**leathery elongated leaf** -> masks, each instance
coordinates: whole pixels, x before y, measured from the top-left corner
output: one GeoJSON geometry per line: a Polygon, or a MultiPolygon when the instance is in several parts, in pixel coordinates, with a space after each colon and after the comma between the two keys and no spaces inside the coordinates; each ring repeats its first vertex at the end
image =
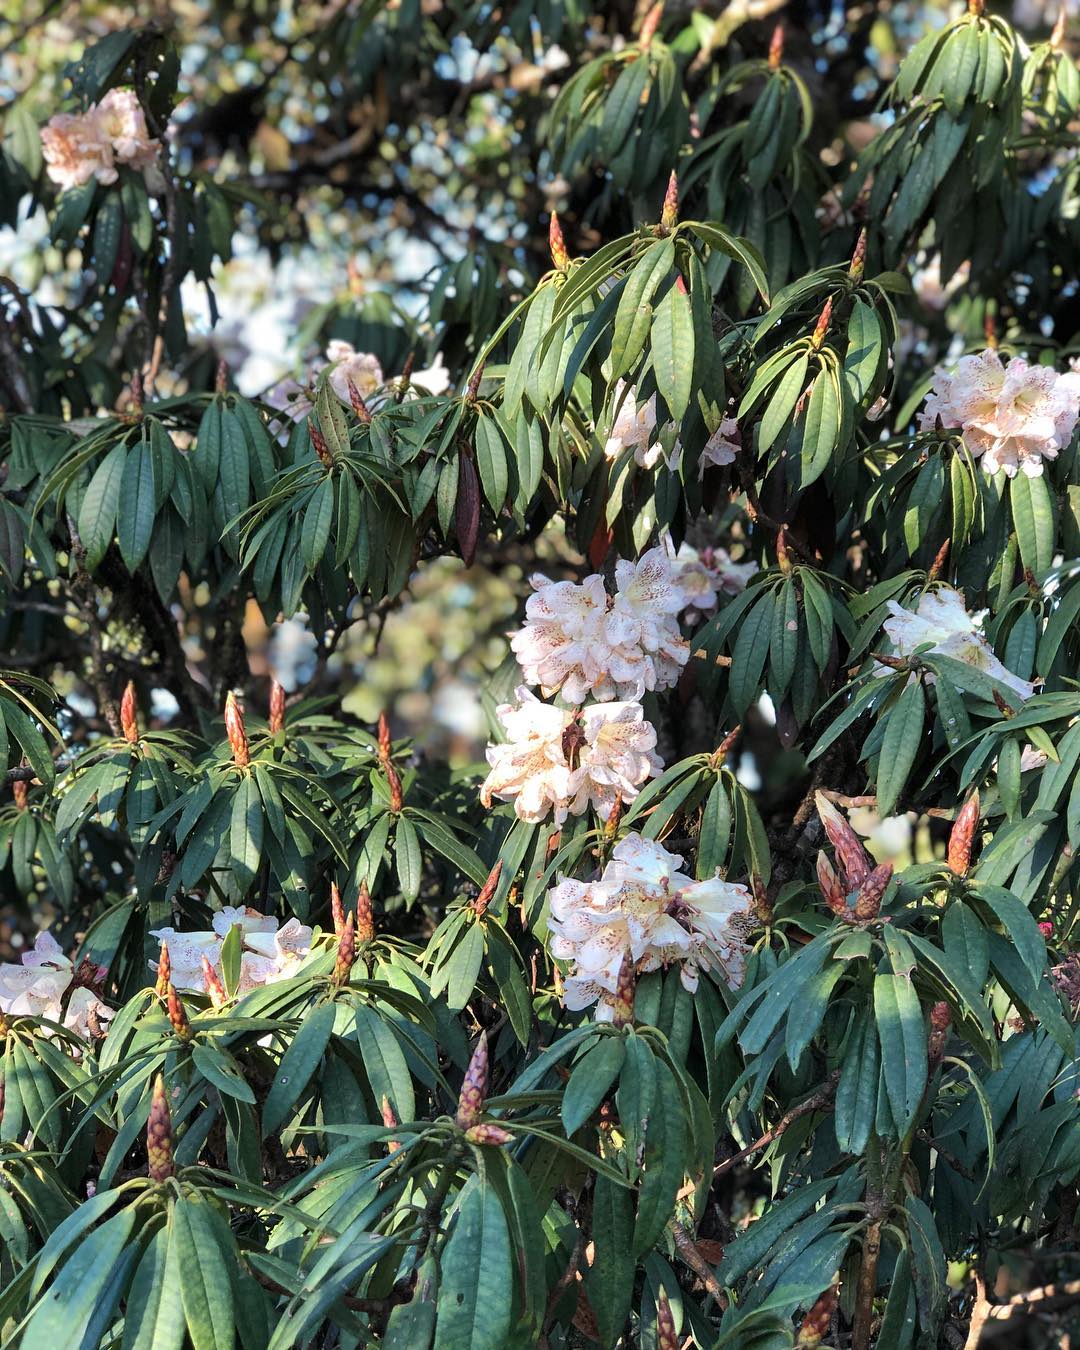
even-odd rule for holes
{"type": "Polygon", "coordinates": [[[907,975],[879,974],[874,979],[875,1019],[880,1046],[883,1075],[892,1116],[901,1130],[906,1130],[914,1119],[927,1085],[928,1062],[926,1025],[918,995],[907,975]]]}
{"type": "Polygon", "coordinates": [[[509,1233],[506,1220],[496,1192],[480,1175],[473,1175],[462,1189],[452,1232],[442,1253],[434,1350],[487,1350],[505,1344],[510,1325],[512,1303],[509,1294],[513,1276],[509,1233]]]}

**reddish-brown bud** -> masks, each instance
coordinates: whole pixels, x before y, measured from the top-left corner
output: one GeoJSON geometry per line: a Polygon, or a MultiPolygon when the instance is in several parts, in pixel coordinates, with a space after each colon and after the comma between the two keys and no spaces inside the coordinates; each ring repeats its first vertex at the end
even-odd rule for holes
{"type": "Polygon", "coordinates": [[[976,17],[980,17],[984,14],[985,6],[985,0],[968,0],[968,13],[976,17]]]}
{"type": "Polygon", "coordinates": [[[465,1137],[469,1142],[481,1145],[492,1146],[498,1146],[511,1142],[513,1138],[512,1134],[500,1126],[491,1122],[480,1122],[468,1128],[465,1137]]]}
{"type": "Polygon", "coordinates": [[[309,436],[314,450],[321,462],[327,467],[333,466],[333,458],[326,440],[320,428],[310,417],[308,423],[309,436]]]}
{"type": "Polygon", "coordinates": [[[232,751],[234,763],[240,767],[248,766],[250,760],[249,749],[242,707],[231,690],[227,696],[224,717],[228,740],[232,751]]]}
{"type": "Polygon", "coordinates": [[[330,887],[330,899],[332,919],[335,935],[340,937],[345,927],[345,913],[340,890],[336,882],[332,881],[330,887]]]}
{"type": "Polygon", "coordinates": [[[175,1176],[175,1165],[173,1155],[173,1135],[171,1113],[163,1075],[159,1072],[154,1081],[150,1111],[147,1123],[147,1137],[148,1176],[152,1181],[161,1183],[175,1176]]]}
{"type": "Polygon", "coordinates": [[[201,964],[204,980],[205,989],[212,1006],[216,1008],[221,1007],[227,1000],[227,994],[223,983],[218,973],[214,968],[207,955],[203,954],[201,958],[201,964]]]}
{"type": "Polygon", "coordinates": [[[561,226],[556,212],[552,210],[549,222],[549,249],[553,265],[558,269],[565,269],[570,261],[561,226]]]}
{"type": "Polygon", "coordinates": [[[12,792],[15,805],[18,811],[23,812],[27,809],[28,803],[29,783],[25,780],[19,779],[12,782],[12,792]]]}
{"type": "Polygon", "coordinates": [[[227,391],[228,368],[227,363],[223,358],[218,363],[216,371],[215,384],[215,392],[219,395],[224,395],[227,391]]]}
{"type": "Polygon", "coordinates": [[[283,731],[285,727],[286,701],[286,694],[283,687],[276,678],[272,678],[270,690],[268,724],[270,733],[275,736],[283,731]]]}
{"type": "Polygon", "coordinates": [[[488,1079],[488,1051],[486,1031],[481,1031],[470,1060],[461,1089],[455,1118],[455,1122],[460,1129],[467,1130],[479,1122],[487,1089],[488,1079]]]}
{"type": "MultiPolygon", "coordinates": [[[[399,1124],[392,1106],[387,1096],[383,1095],[381,1099],[380,1111],[383,1125],[387,1128],[392,1128],[399,1124]]],[[[401,1145],[399,1140],[391,1138],[387,1140],[387,1152],[391,1154],[399,1150],[401,1145]]]]}
{"type": "Polygon", "coordinates": [[[965,876],[970,865],[974,837],[980,818],[980,803],[979,794],[976,789],[964,804],[957,816],[952,827],[948,843],[947,862],[949,869],[959,876],[965,876]]]}
{"type": "Polygon", "coordinates": [[[714,771],[720,769],[726,761],[742,732],[741,724],[737,724],[734,729],[725,735],[720,744],[710,757],[710,766],[714,771]]]}
{"type": "Polygon", "coordinates": [[[155,993],[162,999],[166,998],[168,989],[171,983],[171,960],[166,940],[161,941],[155,988],[155,993]]]}
{"type": "Polygon", "coordinates": [[[368,942],[374,939],[375,933],[372,904],[370,893],[366,880],[362,880],[359,887],[356,908],[356,921],[355,926],[357,942],[368,942]]]}
{"type": "Polygon", "coordinates": [[[1006,719],[1010,719],[1016,716],[1016,711],[1001,695],[995,688],[993,691],[993,701],[998,709],[1006,719]]]}
{"type": "Polygon", "coordinates": [[[999,346],[999,341],[997,331],[996,319],[993,313],[988,311],[984,317],[984,339],[988,347],[995,350],[999,346]]]}
{"type": "Polygon", "coordinates": [[[503,866],[502,860],[498,859],[477,896],[472,902],[472,908],[478,917],[484,914],[497,889],[503,866]]]}
{"type": "Polygon", "coordinates": [[[814,350],[819,350],[823,343],[831,321],[833,302],[831,295],[826,301],[811,337],[811,344],[814,350]]]}
{"type": "Polygon", "coordinates": [[[772,924],[774,916],[773,907],[768,895],[768,890],[764,880],[760,874],[752,871],[750,879],[750,888],[753,899],[751,909],[758,922],[767,926],[772,924]]]}
{"type": "Polygon", "coordinates": [[[139,733],[136,712],[136,694],[134,682],[128,681],[121,699],[120,712],[121,729],[126,742],[135,743],[139,741],[139,733]]]}
{"type": "Polygon", "coordinates": [[[864,227],[860,232],[852,258],[849,270],[850,279],[857,282],[862,279],[865,269],[865,263],[867,248],[867,232],[864,227]]]}
{"type": "Polygon", "coordinates": [[[947,538],[938,551],[927,573],[927,581],[931,582],[937,579],[941,574],[944,568],[950,548],[951,540],[947,538]]]}
{"type": "Polygon", "coordinates": [[[621,793],[616,793],[615,799],[604,825],[604,834],[606,841],[614,838],[617,832],[623,811],[624,805],[621,793]]]}
{"type": "Polygon", "coordinates": [[[773,71],[778,70],[782,62],[784,46],[784,31],[783,24],[777,23],[774,28],[770,43],[768,54],[768,68],[773,71]]]}
{"type": "Polygon", "coordinates": [[[831,862],[823,851],[819,851],[817,858],[817,877],[820,890],[829,908],[835,913],[843,917],[850,917],[850,912],[844,888],[831,862]]]}
{"type": "Polygon", "coordinates": [[[939,1065],[943,1056],[952,1017],[948,1003],[942,1001],[933,1005],[930,1015],[930,1031],[928,1041],[928,1058],[931,1071],[939,1065]]]}
{"type": "Polygon", "coordinates": [[[478,398],[480,385],[482,381],[485,365],[482,361],[474,370],[469,379],[466,392],[467,399],[471,402],[475,402],[478,398]]]}
{"type": "Polygon", "coordinates": [[[877,662],[895,670],[911,672],[912,664],[910,660],[887,653],[874,653],[872,658],[877,662]]]}
{"type": "Polygon", "coordinates": [[[392,748],[390,725],[386,711],[379,713],[378,724],[378,755],[381,762],[385,765],[390,759],[392,748]]]}
{"type": "Polygon", "coordinates": [[[782,524],[777,533],[775,544],[780,571],[786,575],[792,571],[793,567],[790,550],[788,544],[788,528],[786,524],[782,524]]]}
{"type": "Polygon", "coordinates": [[[347,387],[351,406],[359,421],[365,425],[371,424],[372,416],[361,393],[353,380],[348,376],[347,381],[347,387]]]}
{"type": "Polygon", "coordinates": [[[0,1010],[0,1042],[4,1041],[10,1030],[10,1022],[2,1010],[0,1010]]]}
{"type": "Polygon", "coordinates": [[[193,1035],[193,1031],[184,1006],[171,980],[167,983],[165,996],[168,1017],[177,1038],[185,1042],[190,1041],[193,1035]]]}
{"type": "Polygon", "coordinates": [[[857,835],[846,819],[835,806],[821,791],[815,792],[815,805],[837,859],[842,883],[847,891],[858,888],[871,872],[872,864],[857,835]]]}
{"type": "Polygon", "coordinates": [[[679,1342],[672,1310],[666,1293],[662,1287],[658,1293],[656,1305],[656,1338],[657,1350],[678,1350],[679,1342]]]}
{"type": "Polygon", "coordinates": [[[796,1345],[808,1349],[819,1346],[828,1333],[838,1305],[838,1286],[834,1285],[821,1295],[805,1316],[797,1336],[796,1345]]]}
{"type": "Polygon", "coordinates": [[[855,921],[861,923],[870,922],[878,916],[883,896],[894,871],[894,863],[886,862],[875,867],[859,886],[854,907],[853,916],[855,921]]]}
{"type": "Polygon", "coordinates": [[[615,992],[612,999],[613,1023],[616,1027],[624,1027],[633,1024],[636,992],[636,983],[635,962],[627,952],[623,958],[617,976],[615,992]]]}
{"type": "Polygon", "coordinates": [[[673,230],[677,222],[679,201],[677,176],[676,171],[672,169],[662,208],[660,224],[661,231],[665,234],[673,230]]]}
{"type": "Polygon", "coordinates": [[[664,0],[659,0],[648,12],[642,24],[639,36],[639,45],[642,50],[648,49],[657,30],[663,14],[664,6],[664,0]]]}
{"type": "Polygon", "coordinates": [[[395,767],[391,761],[387,761],[385,765],[385,771],[390,793],[390,808],[395,814],[401,811],[403,803],[403,793],[400,777],[395,767]]]}
{"type": "Polygon", "coordinates": [[[350,913],[340,934],[335,963],[331,977],[331,983],[338,988],[348,983],[356,953],[356,940],[354,916],[350,913]]]}
{"type": "Polygon", "coordinates": [[[144,389],[142,377],[139,372],[134,372],[131,378],[129,386],[129,414],[135,418],[141,417],[143,413],[144,389]]]}

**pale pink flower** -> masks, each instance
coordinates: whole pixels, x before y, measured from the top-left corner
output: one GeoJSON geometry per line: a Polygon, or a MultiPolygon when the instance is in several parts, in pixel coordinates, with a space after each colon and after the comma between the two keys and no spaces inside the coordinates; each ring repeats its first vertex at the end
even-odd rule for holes
{"type": "Polygon", "coordinates": [[[482,805],[490,807],[493,797],[513,802],[516,815],[524,821],[535,823],[545,819],[552,810],[558,824],[567,817],[571,792],[571,775],[563,739],[574,718],[573,710],[556,708],[537,699],[524,685],[516,691],[518,703],[499,706],[497,715],[509,738],[506,743],[489,745],[486,753],[490,771],[480,791],[482,805]]]}
{"type": "MultiPolygon", "coordinates": [[[[1023,701],[1035,693],[1034,685],[1021,679],[1006,668],[994,653],[981,630],[981,617],[968,612],[961,593],[950,586],[941,586],[921,594],[915,611],[905,609],[895,601],[887,602],[891,617],[882,625],[897,654],[902,657],[910,656],[920,647],[927,648],[927,653],[944,655],[980,670],[1010,689],[1023,701]]],[[[879,665],[879,673],[886,673],[886,668],[879,665]]]]}
{"type": "Polygon", "coordinates": [[[614,386],[613,399],[616,411],[604,448],[606,458],[613,461],[619,458],[628,450],[632,450],[637,464],[645,468],[652,468],[662,455],[657,426],[656,395],[641,404],[637,402],[636,388],[619,379],[614,386]]]}
{"type": "Polygon", "coordinates": [[[384,381],[383,372],[378,358],[370,353],[357,352],[350,343],[342,340],[332,340],[327,347],[326,358],[333,366],[329,379],[330,384],[335,394],[346,406],[350,406],[349,381],[355,386],[363,398],[367,399],[377,391],[384,381]]]}
{"type": "Polygon", "coordinates": [[[19,964],[9,963],[0,964],[0,1012],[14,1016],[34,1016],[63,1025],[85,1039],[89,1038],[89,1017],[92,1010],[100,1023],[107,1022],[114,1014],[91,990],[83,986],[71,987],[74,974],[72,960],[67,957],[50,933],[42,931],[37,934],[33,949],[23,953],[19,964]]]}
{"type": "Polygon", "coordinates": [[[684,542],[679,549],[676,560],[678,568],[678,583],[684,595],[688,611],[696,610],[703,615],[711,614],[717,607],[717,597],[722,594],[732,596],[742,593],[750,579],[759,570],[757,562],[736,563],[732,561],[728,552],[722,548],[705,547],[699,551],[684,542]]]}
{"type": "Polygon", "coordinates": [[[660,773],[663,766],[655,751],[657,738],[655,729],[645,718],[641,704],[634,702],[612,702],[588,706],[581,712],[581,725],[586,742],[580,747],[578,767],[572,771],[570,788],[573,798],[569,805],[570,814],[581,815],[589,805],[606,820],[609,816],[618,798],[627,803],[633,800],[646,780],[660,773]]]}
{"type": "Polygon", "coordinates": [[[1004,471],[1011,478],[1019,471],[1030,477],[1041,476],[1045,461],[1052,460],[1070,441],[1080,413],[1080,378],[1074,371],[1062,376],[1049,366],[1031,365],[1021,357],[1014,357],[1005,365],[996,350],[988,349],[980,354],[962,357],[952,372],[939,367],[931,394],[919,416],[920,430],[932,429],[939,419],[945,428],[961,428],[964,443],[973,456],[981,457],[982,468],[989,473],[1004,471]]]}
{"type": "Polygon", "coordinates": [[[698,461],[698,475],[701,479],[708,466],[722,466],[733,463],[741,447],[741,437],[736,418],[725,416],[706,442],[698,461]]]}
{"type": "Polygon", "coordinates": [[[150,137],[143,112],[134,90],[115,88],[108,91],[89,115],[95,119],[103,140],[110,143],[116,160],[142,173],[155,166],[160,152],[160,142],[150,137]]]}
{"type": "Polygon", "coordinates": [[[275,983],[296,973],[299,966],[309,955],[313,930],[293,917],[275,931],[261,930],[250,931],[245,934],[245,946],[255,957],[270,962],[272,969],[266,973],[262,983],[275,983]]]}
{"type": "Polygon", "coordinates": [[[115,183],[118,177],[112,147],[92,115],[56,114],[41,131],[42,151],[48,177],[63,190],[81,186],[95,178],[104,185],[115,183]]]}
{"type": "MultiPolygon", "coordinates": [[[[242,994],[253,987],[288,977],[309,953],[312,930],[293,917],[280,927],[277,920],[250,907],[225,906],[213,916],[211,931],[180,932],[170,927],[152,931],[151,935],[168,946],[173,986],[179,990],[200,993],[207,992],[201,958],[205,956],[214,970],[220,973],[222,943],[235,924],[242,929],[242,947],[238,992],[242,994]]],[[[151,961],[151,967],[156,971],[158,963],[151,961]]]]}
{"type": "Polygon", "coordinates": [[[970,272],[970,262],[964,261],[948,281],[943,282],[941,271],[941,259],[939,253],[926,266],[916,269],[912,276],[912,288],[920,303],[930,310],[939,312],[944,310],[955,293],[968,283],[970,272]]]}

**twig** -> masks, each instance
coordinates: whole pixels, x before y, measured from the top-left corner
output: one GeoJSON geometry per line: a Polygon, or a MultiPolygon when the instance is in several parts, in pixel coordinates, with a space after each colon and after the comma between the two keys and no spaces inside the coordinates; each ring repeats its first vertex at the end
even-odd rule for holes
{"type": "Polygon", "coordinates": [[[108,680],[102,630],[97,610],[96,587],[86,568],[86,550],[73,517],[68,513],[67,518],[73,560],[75,564],[75,577],[71,586],[73,597],[87,626],[90,651],[90,666],[91,682],[97,696],[99,709],[114,735],[119,736],[121,732],[119,710],[111,694],[108,680]]]}
{"type": "MultiPolygon", "coordinates": [[[[340,1301],[351,1310],[369,1314],[386,1314],[394,1308],[411,1300],[412,1289],[403,1287],[382,1298],[365,1298],[346,1295],[340,1295],[340,1301]]],[[[268,1290],[289,1297],[293,1297],[293,1291],[282,1285],[251,1265],[249,1268],[259,1283],[268,1290]]]]}
{"type": "Polygon", "coordinates": [[[916,1130],[916,1138],[930,1147],[955,1171],[966,1179],[973,1182],[976,1178],[973,1172],[953,1154],[948,1151],[925,1129],[916,1130]]]}
{"type": "Polygon", "coordinates": [[[809,1113],[827,1107],[834,1096],[839,1079],[839,1071],[833,1071],[824,1085],[804,1101],[791,1108],[777,1123],[751,1144],[715,1167],[713,1174],[714,1179],[736,1166],[781,1136],[796,1120],[809,1113]]]}
{"type": "Polygon", "coordinates": [[[679,1254],[685,1263],[700,1279],[721,1310],[726,1310],[728,1303],[725,1292],[705,1258],[697,1246],[691,1233],[685,1226],[673,1220],[669,1225],[679,1254]]]}
{"type": "Polygon", "coordinates": [[[546,1333],[553,1319],[557,1308],[575,1276],[584,1251],[584,1232],[579,1228],[576,1242],[566,1267],[552,1288],[546,1305],[542,1328],[541,1341],[546,1344],[546,1333]]]}

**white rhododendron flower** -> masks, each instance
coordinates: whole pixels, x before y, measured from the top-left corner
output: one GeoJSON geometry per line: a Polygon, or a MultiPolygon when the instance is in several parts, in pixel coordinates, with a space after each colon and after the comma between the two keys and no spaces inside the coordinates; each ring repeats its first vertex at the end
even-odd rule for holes
{"type": "Polygon", "coordinates": [[[937,255],[925,266],[915,270],[912,276],[912,288],[920,303],[930,310],[939,312],[945,309],[952,297],[960,288],[968,283],[970,272],[970,264],[966,259],[947,282],[942,281],[940,255],[937,255]]]}
{"type": "Polygon", "coordinates": [[[89,1040],[91,1014],[100,1024],[109,1021],[114,1014],[89,987],[75,983],[76,975],[72,962],[49,932],[39,932],[34,947],[22,954],[20,963],[0,963],[0,1012],[12,1016],[36,1016],[59,1024],[89,1040]]]}
{"type": "Polygon", "coordinates": [[[160,150],[160,143],[149,135],[144,113],[134,90],[115,88],[107,92],[92,113],[103,138],[108,141],[117,161],[143,173],[156,164],[160,150]]]}
{"type": "Polygon", "coordinates": [[[676,559],[678,570],[678,584],[683,592],[688,610],[695,610],[704,615],[713,613],[717,607],[717,597],[722,594],[732,596],[742,593],[750,579],[759,569],[757,562],[734,563],[726,549],[709,547],[697,551],[685,542],[680,546],[676,559]]]}
{"type": "MultiPolygon", "coordinates": [[[[281,927],[275,918],[248,907],[225,906],[213,917],[211,930],[182,932],[170,927],[151,931],[151,936],[167,945],[173,986],[179,991],[207,993],[202,961],[205,955],[214,971],[220,971],[221,945],[235,924],[241,928],[243,944],[238,991],[242,993],[254,987],[287,978],[310,952],[312,930],[294,917],[281,927]]],[[[156,972],[158,963],[152,960],[151,966],[156,972]]]]}
{"type": "Polygon", "coordinates": [[[526,604],[526,624],[510,641],[527,683],[549,691],[560,690],[566,702],[580,704],[589,696],[601,701],[639,699],[646,690],[660,690],[674,686],[689,656],[689,645],[679,632],[676,616],[687,604],[674,563],[662,546],[649,551],[636,563],[621,561],[616,568],[617,595],[609,598],[599,573],[586,578],[583,583],[553,582],[539,574],[531,579],[535,593],[526,604]]]}
{"type": "Polygon", "coordinates": [[[370,353],[357,352],[350,343],[342,340],[331,340],[326,351],[327,361],[334,366],[328,381],[338,399],[347,406],[351,406],[349,387],[350,381],[366,401],[384,382],[382,367],[377,357],[370,353]]]}
{"type": "Polygon", "coordinates": [[[736,418],[724,416],[716,429],[710,436],[702,450],[698,463],[698,473],[699,479],[703,477],[706,468],[710,466],[722,466],[733,463],[741,447],[741,439],[736,418]]]}
{"type": "MultiPolygon", "coordinates": [[[[611,461],[616,460],[629,450],[633,451],[635,461],[640,468],[653,469],[664,455],[657,423],[657,402],[655,394],[643,403],[638,403],[636,387],[627,385],[621,378],[613,388],[613,400],[616,411],[604,448],[605,457],[611,461]]],[[[669,462],[674,467],[681,455],[681,446],[677,440],[673,447],[669,462]]]]}
{"type": "Polygon", "coordinates": [[[574,1012],[596,1004],[596,1020],[612,1021],[618,977],[624,958],[630,958],[639,974],[677,963],[684,986],[693,991],[703,968],[714,970],[735,987],[743,980],[751,898],[748,889],[717,878],[696,882],[681,871],[682,859],[653,841],[631,833],[617,845],[600,879],[593,882],[563,879],[549,892],[551,955],[573,965],[563,989],[563,1003],[574,1012]]]}
{"type": "Polygon", "coordinates": [[[450,374],[441,352],[436,354],[430,367],[414,372],[411,377],[410,386],[415,386],[425,393],[436,396],[445,393],[450,385],[450,374]]]}
{"type": "Polygon", "coordinates": [[[1042,475],[1044,464],[1069,444],[1080,415],[1080,373],[1073,370],[1063,376],[1049,366],[1031,365],[1019,356],[1004,363],[996,350],[988,349],[980,354],[962,357],[953,370],[938,369],[931,394],[919,416],[920,430],[932,429],[939,419],[944,427],[962,429],[964,443],[989,474],[1003,470],[1011,478],[1019,471],[1030,477],[1042,475]]]}
{"type": "Polygon", "coordinates": [[[1035,691],[1033,685],[1009,671],[996,656],[980,630],[981,618],[968,612],[961,593],[948,585],[923,593],[914,612],[904,608],[895,601],[887,602],[891,617],[885,621],[883,627],[899,656],[906,657],[930,643],[928,653],[944,655],[980,670],[1009,688],[1022,699],[1030,698],[1035,691]]]}
{"type": "Polygon", "coordinates": [[[149,135],[144,115],[134,90],[117,88],[108,91],[100,102],[82,114],[57,114],[41,130],[42,152],[49,178],[64,190],[83,185],[93,178],[106,187],[118,180],[118,163],[145,174],[154,168],[160,152],[160,143],[149,135]]]}
{"type": "Polygon", "coordinates": [[[560,825],[569,814],[582,815],[589,805],[607,817],[618,799],[633,800],[644,780],[660,771],[660,762],[653,752],[657,736],[638,703],[612,703],[589,706],[581,714],[541,702],[524,685],[516,691],[517,704],[500,706],[496,712],[509,738],[505,744],[491,744],[486,751],[490,772],[481,789],[481,801],[489,807],[493,798],[513,801],[518,818],[534,824],[552,814],[560,825]]]}

